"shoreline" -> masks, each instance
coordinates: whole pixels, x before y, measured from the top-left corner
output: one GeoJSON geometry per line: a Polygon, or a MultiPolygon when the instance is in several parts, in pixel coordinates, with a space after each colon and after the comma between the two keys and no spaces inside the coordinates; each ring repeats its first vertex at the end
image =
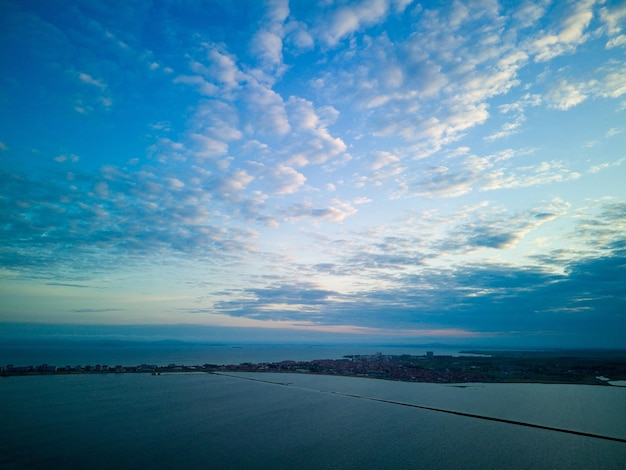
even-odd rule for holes
{"type": "Polygon", "coordinates": [[[15,366],[11,364],[0,366],[0,377],[16,376],[137,373],[156,375],[164,373],[187,373],[194,372],[209,373],[240,372],[302,374],[372,378],[393,381],[450,384],[477,383],[516,383],[571,384],[622,387],[621,383],[626,379],[626,355],[612,352],[600,352],[586,353],[561,351],[557,352],[535,351],[520,352],[502,351],[470,351],[478,356],[457,356],[435,355],[429,351],[424,356],[402,355],[384,355],[380,353],[369,355],[347,355],[340,359],[318,359],[310,361],[286,361],[219,365],[215,364],[191,365],[169,364],[165,366],[143,364],[135,366],[82,365],[58,367],[46,364],[35,366],[15,366]]]}

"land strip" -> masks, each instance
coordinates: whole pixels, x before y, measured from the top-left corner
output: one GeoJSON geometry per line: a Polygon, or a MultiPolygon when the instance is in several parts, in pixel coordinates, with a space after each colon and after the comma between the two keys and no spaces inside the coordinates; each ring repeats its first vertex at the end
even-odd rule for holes
{"type": "Polygon", "coordinates": [[[349,355],[339,359],[323,359],[308,361],[295,361],[287,360],[278,362],[246,363],[226,365],[209,364],[197,365],[184,365],[170,364],[163,366],[144,364],[133,366],[83,365],[58,367],[46,364],[35,366],[15,366],[11,364],[0,367],[0,375],[7,376],[54,374],[127,373],[149,373],[156,374],[181,372],[260,372],[301,373],[365,377],[410,382],[455,383],[483,382],[490,383],[556,383],[602,385],[609,385],[609,381],[626,381],[626,351],[585,351],[495,351],[471,350],[460,356],[436,355],[432,353],[421,355],[390,355],[379,353],[368,355],[349,355]]]}

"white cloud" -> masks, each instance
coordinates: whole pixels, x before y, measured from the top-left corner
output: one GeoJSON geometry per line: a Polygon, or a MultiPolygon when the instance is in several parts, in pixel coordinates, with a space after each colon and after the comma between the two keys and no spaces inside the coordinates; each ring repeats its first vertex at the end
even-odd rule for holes
{"type": "MultiPolygon", "coordinates": [[[[80,160],[79,156],[72,154],[62,154],[55,157],[54,156],[54,161],[58,163],[63,163],[67,161],[71,162],[72,163],[76,163],[80,160]]],[[[0,145],[0,150],[2,149],[0,145]]]]}
{"type": "Polygon", "coordinates": [[[550,0],[527,0],[520,3],[520,7],[512,15],[515,20],[519,22],[519,27],[526,28],[532,26],[543,17],[546,11],[546,8],[550,1],[550,0]]]}
{"type": "Polygon", "coordinates": [[[367,197],[357,197],[359,198],[355,198],[352,202],[354,205],[358,205],[365,204],[372,202],[372,199],[371,199],[367,197]]]}
{"type": "Polygon", "coordinates": [[[229,176],[222,180],[219,190],[222,197],[228,198],[233,196],[233,193],[238,193],[244,191],[249,183],[251,183],[254,179],[254,177],[250,175],[244,170],[236,170],[229,176]]]}
{"type": "Polygon", "coordinates": [[[484,191],[491,190],[521,188],[537,186],[567,181],[576,180],[581,176],[578,172],[572,171],[562,162],[556,161],[544,162],[535,165],[513,168],[507,172],[501,169],[496,169],[486,174],[481,178],[480,189],[484,191]]]}
{"type": "Polygon", "coordinates": [[[546,96],[546,100],[550,103],[550,107],[562,110],[566,110],[583,102],[588,96],[583,93],[582,90],[585,86],[584,84],[574,85],[569,83],[564,79],[560,79],[548,93],[546,96]]]}
{"type": "Polygon", "coordinates": [[[618,36],[623,30],[621,25],[626,19],[626,4],[620,2],[619,4],[608,7],[602,7],[600,10],[600,18],[605,24],[608,36],[618,36]]]}
{"type": "Polygon", "coordinates": [[[624,132],[624,129],[618,128],[611,128],[606,132],[605,137],[609,138],[622,133],[624,132]]]}
{"type": "Polygon", "coordinates": [[[625,94],[626,94],[626,66],[622,66],[621,68],[617,68],[607,74],[602,82],[603,89],[599,91],[600,96],[613,98],[617,98],[625,94]]]}
{"type": "Polygon", "coordinates": [[[565,162],[557,161],[546,161],[523,166],[514,166],[510,160],[518,156],[531,153],[531,151],[517,151],[507,150],[483,157],[469,155],[453,166],[446,166],[442,165],[426,168],[421,172],[419,180],[412,185],[408,185],[406,192],[410,195],[417,195],[428,198],[439,197],[460,197],[474,191],[489,191],[518,188],[525,188],[580,179],[580,174],[569,169],[565,162]]]}
{"type": "Polygon", "coordinates": [[[292,168],[284,165],[282,165],[268,171],[272,182],[273,190],[274,194],[292,194],[298,191],[303,186],[306,181],[306,177],[292,168]]]}
{"type": "Polygon", "coordinates": [[[613,162],[607,162],[596,165],[591,166],[588,170],[588,172],[594,174],[609,168],[622,166],[621,165],[625,162],[626,162],[626,158],[622,158],[618,160],[613,162]]]}
{"type": "Polygon", "coordinates": [[[224,85],[228,89],[233,89],[238,87],[241,80],[245,78],[238,68],[233,57],[219,51],[215,47],[211,47],[208,52],[208,58],[210,62],[208,70],[209,76],[224,85]]]}
{"type": "Polygon", "coordinates": [[[246,101],[246,106],[250,113],[246,120],[246,124],[251,132],[258,132],[265,135],[285,136],[291,129],[285,108],[284,102],[281,96],[270,88],[257,83],[246,87],[243,93],[246,101]]]}
{"type": "Polygon", "coordinates": [[[626,35],[619,35],[609,40],[606,44],[606,48],[609,49],[617,47],[625,46],[626,44],[626,35]]]}
{"type": "Polygon", "coordinates": [[[492,141],[500,139],[505,138],[518,133],[522,123],[525,121],[525,116],[521,115],[514,121],[505,123],[501,126],[501,130],[497,132],[486,137],[485,138],[486,141],[492,141]]]}
{"type": "Polygon", "coordinates": [[[173,178],[166,178],[169,188],[175,190],[179,190],[185,187],[185,183],[179,179],[177,178],[171,177],[173,178]]]}
{"type": "Polygon", "coordinates": [[[194,155],[197,159],[201,160],[209,158],[213,158],[224,155],[228,152],[228,144],[224,142],[204,135],[196,134],[192,134],[191,137],[194,143],[194,155]]]}
{"type": "Polygon", "coordinates": [[[373,153],[374,159],[369,165],[370,170],[379,170],[384,167],[393,163],[399,162],[400,160],[397,156],[389,152],[385,151],[377,151],[373,153]]]}
{"type": "Polygon", "coordinates": [[[285,25],[286,41],[299,49],[309,49],[313,47],[314,43],[314,39],[308,31],[305,24],[297,21],[290,21],[285,25]]]}
{"type": "Polygon", "coordinates": [[[320,34],[326,43],[331,46],[335,45],[343,38],[353,33],[363,27],[378,23],[384,19],[388,13],[389,5],[388,0],[361,0],[360,2],[347,6],[343,6],[332,12],[331,17],[323,22],[328,26],[323,26],[320,34]]]}
{"type": "Polygon", "coordinates": [[[307,161],[313,163],[323,163],[332,158],[346,151],[347,147],[343,140],[337,137],[333,137],[327,128],[326,123],[334,121],[338,113],[334,108],[326,106],[319,110],[326,118],[321,120],[314,107],[312,102],[304,99],[291,96],[287,104],[290,122],[293,123],[294,130],[302,132],[297,137],[300,149],[298,153],[298,158],[306,158],[307,161]]]}
{"type": "Polygon", "coordinates": [[[202,95],[209,96],[214,96],[219,92],[219,88],[215,85],[206,81],[205,79],[198,75],[193,76],[187,75],[180,75],[174,78],[173,83],[181,83],[196,86],[198,90],[202,95]]]}
{"type": "Polygon", "coordinates": [[[593,17],[593,7],[596,0],[583,0],[581,1],[573,2],[574,8],[572,12],[564,18],[560,26],[557,31],[547,33],[534,41],[531,47],[532,51],[535,55],[535,61],[540,62],[549,60],[560,55],[573,52],[577,46],[585,42],[588,38],[584,31],[589,25],[593,17]]]}
{"type": "Polygon", "coordinates": [[[356,213],[357,211],[352,204],[336,199],[332,199],[329,203],[329,207],[319,208],[315,208],[312,204],[307,202],[294,205],[285,210],[285,217],[289,220],[293,222],[306,218],[311,219],[314,224],[318,224],[320,221],[341,222],[348,217],[356,213]]]}
{"type": "Polygon", "coordinates": [[[267,0],[268,10],[266,16],[271,23],[282,24],[288,17],[290,13],[289,4],[289,0],[267,0]]]}
{"type": "Polygon", "coordinates": [[[103,108],[107,109],[112,106],[113,102],[109,94],[107,85],[101,80],[99,80],[86,73],[78,73],[78,78],[81,82],[91,86],[92,88],[81,91],[74,107],[75,111],[81,114],[88,114],[94,110],[94,105],[97,104],[103,108]]]}
{"type": "Polygon", "coordinates": [[[194,132],[200,134],[222,141],[233,141],[243,139],[243,132],[238,128],[239,124],[239,114],[235,107],[230,104],[223,101],[215,100],[210,100],[199,104],[189,123],[194,132]]]}
{"type": "Polygon", "coordinates": [[[251,41],[251,52],[258,57],[265,72],[280,75],[285,69],[283,65],[283,38],[285,33],[283,25],[290,12],[287,0],[273,0],[268,2],[267,1],[268,9],[265,16],[265,21],[261,28],[253,37],[251,41]]]}
{"type": "Polygon", "coordinates": [[[407,7],[412,3],[413,3],[413,0],[392,0],[392,5],[394,6],[394,10],[396,13],[400,13],[404,12],[407,7]]]}
{"type": "Polygon", "coordinates": [[[527,93],[522,98],[515,102],[501,105],[499,107],[500,112],[504,114],[512,114],[515,116],[513,120],[505,123],[502,125],[500,130],[484,138],[487,141],[492,141],[511,136],[518,133],[522,124],[526,120],[525,111],[526,107],[534,107],[539,105],[542,103],[542,99],[540,95],[527,93]]]}
{"type": "Polygon", "coordinates": [[[105,89],[107,85],[103,82],[94,78],[90,75],[85,73],[79,73],[78,78],[84,83],[86,83],[94,86],[101,89],[105,89]]]}
{"type": "Polygon", "coordinates": [[[278,64],[282,64],[283,59],[282,50],[283,45],[281,37],[276,34],[269,31],[259,31],[252,40],[252,52],[258,56],[263,62],[270,66],[273,66],[278,64]]]}

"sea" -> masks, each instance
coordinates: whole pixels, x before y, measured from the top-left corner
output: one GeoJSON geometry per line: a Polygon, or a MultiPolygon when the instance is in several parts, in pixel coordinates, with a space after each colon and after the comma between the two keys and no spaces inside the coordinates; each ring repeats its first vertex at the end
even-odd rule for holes
{"type": "Polygon", "coordinates": [[[151,364],[162,366],[171,364],[184,365],[194,365],[213,364],[222,365],[248,363],[277,362],[286,360],[301,361],[308,361],[316,359],[340,359],[346,355],[379,353],[394,355],[406,354],[415,355],[425,355],[428,350],[437,355],[470,355],[461,348],[432,346],[364,345],[356,344],[352,345],[316,344],[305,345],[279,344],[212,344],[179,342],[147,342],[105,341],[101,342],[85,341],[46,341],[22,344],[18,342],[6,345],[0,344],[0,367],[9,364],[22,366],[46,364],[61,367],[68,365],[72,367],[98,364],[132,366],[143,364],[151,364]]]}
{"type": "MultiPolygon", "coordinates": [[[[0,468],[31,469],[83,468],[323,469],[626,469],[626,387],[528,384],[439,384],[395,382],[365,378],[271,373],[175,373],[158,375],[122,373],[0,377],[0,468]]],[[[392,354],[381,347],[374,350],[340,346],[198,346],[197,350],[171,344],[171,351],[151,351],[152,346],[124,347],[85,348],[82,357],[61,348],[44,357],[28,350],[8,358],[17,365],[54,364],[180,364],[228,363],[335,358],[350,354],[392,354]]]]}

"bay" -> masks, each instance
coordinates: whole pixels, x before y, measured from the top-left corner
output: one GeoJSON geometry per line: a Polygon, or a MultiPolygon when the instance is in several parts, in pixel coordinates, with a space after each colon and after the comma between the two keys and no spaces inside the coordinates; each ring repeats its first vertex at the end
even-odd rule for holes
{"type": "Polygon", "coordinates": [[[416,468],[552,468],[626,469],[626,444],[617,442],[448,414],[366,399],[379,398],[517,418],[550,425],[573,426],[582,430],[624,435],[626,394],[624,388],[527,384],[476,384],[462,388],[439,384],[401,383],[349,377],[327,377],[298,374],[241,374],[230,376],[199,373],[153,376],[145,374],[67,375],[11,377],[0,379],[0,466],[4,468],[416,468]]]}

